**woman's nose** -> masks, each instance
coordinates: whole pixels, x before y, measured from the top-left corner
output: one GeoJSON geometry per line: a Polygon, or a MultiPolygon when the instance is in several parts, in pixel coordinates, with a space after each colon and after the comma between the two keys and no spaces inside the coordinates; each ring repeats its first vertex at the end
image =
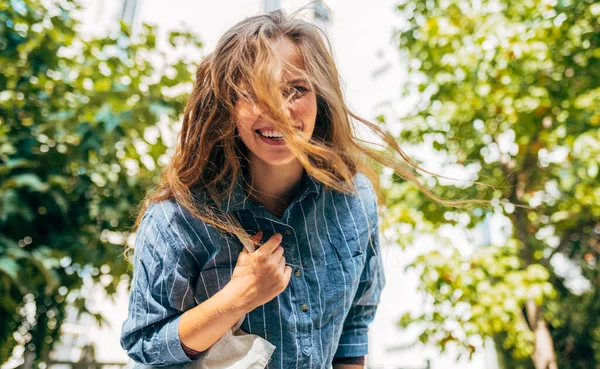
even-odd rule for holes
{"type": "Polygon", "coordinates": [[[287,105],[282,106],[283,110],[288,118],[291,118],[292,114],[291,116],[291,108],[287,105]]]}
{"type": "Polygon", "coordinates": [[[294,103],[295,103],[294,99],[289,99],[291,98],[284,97],[282,104],[282,110],[286,113],[288,117],[291,117],[291,113],[294,108],[294,103]]]}

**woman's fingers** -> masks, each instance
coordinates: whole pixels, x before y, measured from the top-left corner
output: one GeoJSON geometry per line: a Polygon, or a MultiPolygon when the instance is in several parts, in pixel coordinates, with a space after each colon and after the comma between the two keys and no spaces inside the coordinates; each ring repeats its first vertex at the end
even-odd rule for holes
{"type": "Polygon", "coordinates": [[[278,246],[277,246],[275,250],[272,254],[273,260],[276,261],[280,259],[283,255],[284,254],[284,250],[282,246],[280,245],[278,246]]]}
{"type": "Polygon", "coordinates": [[[268,241],[264,243],[258,251],[259,252],[263,253],[265,258],[269,257],[279,245],[282,240],[282,235],[279,233],[275,233],[268,241]]]}
{"type": "Polygon", "coordinates": [[[279,266],[282,272],[285,272],[285,268],[286,266],[285,262],[286,262],[285,258],[282,254],[279,264],[279,266]]]}
{"type": "Polygon", "coordinates": [[[260,230],[257,232],[251,237],[254,243],[254,245],[258,247],[260,242],[262,238],[263,232],[264,231],[260,230]]]}

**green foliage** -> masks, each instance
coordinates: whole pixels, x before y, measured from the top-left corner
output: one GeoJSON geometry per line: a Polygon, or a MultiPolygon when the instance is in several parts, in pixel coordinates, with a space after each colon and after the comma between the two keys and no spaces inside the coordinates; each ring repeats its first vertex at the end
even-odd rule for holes
{"type": "MultiPolygon", "coordinates": [[[[398,46],[409,62],[413,82],[405,85],[407,94],[417,92],[423,97],[412,114],[402,121],[401,143],[429,144],[452,164],[476,170],[476,179],[493,187],[465,186],[429,178],[427,182],[441,198],[458,199],[494,198],[493,211],[507,217],[512,225],[511,235],[504,247],[485,245],[470,255],[462,255],[455,250],[427,253],[416,260],[424,291],[433,297],[434,312],[418,316],[407,315],[399,322],[404,326],[414,323],[423,328],[421,339],[438,343],[443,350],[449,342],[457,343],[468,355],[480,347],[481,337],[494,337],[511,356],[518,358],[532,354],[534,337],[525,317],[524,301],[534,300],[549,326],[560,368],[589,368],[600,365],[600,273],[596,265],[600,255],[600,191],[598,171],[600,158],[600,2],[567,0],[515,1],[414,0],[402,2],[397,8],[407,21],[397,32],[398,46]],[[588,287],[579,290],[570,286],[569,278],[555,270],[554,261],[559,258],[569,261],[570,269],[581,275],[588,287]]],[[[449,223],[474,228],[487,213],[479,209],[447,209],[430,201],[399,177],[394,177],[390,191],[390,219],[415,231],[436,234],[441,225],[449,223]]]]}
{"type": "MultiPolygon", "coordinates": [[[[76,31],[79,22],[70,16],[79,5],[71,0],[52,2],[14,0],[0,3],[0,149],[0,331],[0,358],[8,358],[18,341],[25,344],[26,353],[35,353],[38,362],[45,360],[65,318],[65,306],[72,305],[80,313],[88,311],[81,289],[84,280],[89,279],[102,285],[110,296],[129,271],[122,252],[132,221],[132,211],[142,199],[145,191],[155,183],[168,148],[162,136],[169,123],[178,120],[186,102],[196,66],[186,61],[170,58],[156,49],[155,27],[145,24],[139,35],[132,35],[127,25],[121,23],[118,30],[102,38],[84,39],[76,31]],[[159,129],[158,120],[168,123],[159,129]]],[[[187,31],[170,36],[170,40],[184,46],[201,47],[200,41],[187,31]]],[[[98,322],[103,319],[94,313],[98,322]]]]}
{"type": "MultiPolygon", "coordinates": [[[[519,259],[517,241],[513,239],[504,247],[490,246],[478,249],[465,261],[455,249],[449,257],[435,251],[419,256],[409,267],[425,267],[419,271],[424,288],[440,304],[435,304],[432,311],[417,317],[418,320],[444,322],[424,331],[420,338],[424,342],[438,341],[442,349],[446,349],[447,344],[453,341],[461,341],[472,355],[477,347],[472,335],[483,336],[492,336],[507,331],[513,333],[505,339],[506,348],[514,348],[517,357],[526,357],[531,355],[531,343],[534,338],[528,327],[521,307],[530,299],[541,305],[546,299],[555,297],[555,291],[548,281],[549,275],[546,268],[536,263],[523,268],[519,259]],[[460,325],[463,330],[458,332],[451,327],[460,325]]],[[[402,328],[412,324],[415,319],[410,313],[406,313],[399,322],[402,328]]]]}

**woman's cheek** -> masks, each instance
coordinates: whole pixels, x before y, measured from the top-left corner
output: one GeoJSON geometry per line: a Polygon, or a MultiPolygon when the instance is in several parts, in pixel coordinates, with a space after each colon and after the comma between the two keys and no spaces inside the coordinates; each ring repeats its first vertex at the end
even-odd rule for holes
{"type": "Polygon", "coordinates": [[[244,130],[244,132],[252,131],[252,126],[256,120],[258,116],[258,110],[254,104],[244,103],[239,103],[237,107],[237,111],[236,118],[238,126],[238,129],[244,130]]]}
{"type": "Polygon", "coordinates": [[[306,97],[302,99],[301,103],[297,107],[297,116],[301,117],[302,120],[306,128],[310,128],[308,129],[311,130],[315,123],[317,111],[316,101],[316,97],[312,96],[313,97],[306,97]]]}

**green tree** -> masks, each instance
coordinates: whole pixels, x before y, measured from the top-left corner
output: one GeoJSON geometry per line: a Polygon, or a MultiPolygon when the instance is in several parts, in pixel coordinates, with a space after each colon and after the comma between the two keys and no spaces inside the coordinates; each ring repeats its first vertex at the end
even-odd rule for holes
{"type": "MultiPolygon", "coordinates": [[[[398,11],[406,21],[396,32],[399,49],[407,59],[412,79],[405,87],[405,93],[418,93],[421,98],[413,112],[403,119],[399,142],[429,145],[451,165],[457,165],[474,174],[473,179],[492,185],[486,188],[431,177],[425,179],[440,197],[451,199],[494,198],[492,209],[445,208],[428,200],[410,184],[395,175],[388,193],[390,214],[388,221],[412,232],[439,235],[440,226],[447,224],[474,229],[491,212],[504,215],[512,226],[508,239],[503,246],[483,245],[467,256],[450,246],[424,253],[412,263],[421,276],[421,287],[433,300],[433,308],[420,316],[406,314],[399,323],[404,327],[414,324],[421,328],[420,340],[438,344],[443,351],[449,343],[457,343],[464,353],[471,354],[480,347],[483,337],[493,337],[502,363],[507,368],[600,368],[600,272],[597,266],[600,255],[600,188],[598,179],[600,154],[600,2],[588,0],[568,0],[520,1],[408,0],[398,4],[398,11]],[[559,265],[566,265],[569,273],[578,275],[576,283],[559,265]]],[[[413,238],[406,238],[402,246],[407,246],[413,238]]]]}
{"type": "MultiPolygon", "coordinates": [[[[131,212],[142,199],[144,192],[155,183],[170,146],[165,138],[171,122],[178,121],[192,86],[196,65],[181,58],[169,58],[156,48],[155,27],[147,25],[135,36],[125,24],[106,37],[84,39],[77,33],[78,21],[71,16],[80,6],[74,1],[14,0],[0,3],[0,170],[0,321],[0,361],[7,360],[16,345],[24,344],[26,366],[46,360],[54,342],[59,336],[67,305],[75,307],[79,314],[88,310],[81,288],[84,279],[90,278],[112,294],[118,284],[130,271],[121,254],[132,222],[131,212]]],[[[200,48],[201,42],[189,32],[174,32],[167,38],[172,46],[200,48]]],[[[95,312],[96,317],[101,324],[103,318],[95,312]]]]}

